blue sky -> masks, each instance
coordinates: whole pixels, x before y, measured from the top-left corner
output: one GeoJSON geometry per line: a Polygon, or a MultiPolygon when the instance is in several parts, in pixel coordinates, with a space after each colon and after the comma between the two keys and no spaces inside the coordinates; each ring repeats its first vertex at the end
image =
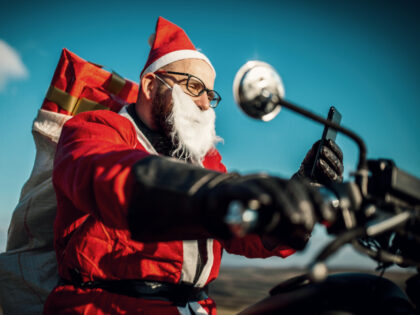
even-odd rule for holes
{"type": "MultiPolygon", "coordinates": [[[[232,83],[237,70],[248,60],[257,59],[270,63],[279,73],[284,81],[287,99],[325,116],[330,105],[336,106],[343,115],[342,123],[360,134],[368,145],[368,156],[372,158],[385,157],[394,159],[400,167],[420,177],[420,88],[420,40],[419,4],[416,0],[388,1],[214,1],[205,3],[161,0],[157,2],[127,1],[17,1],[0,1],[0,39],[15,50],[23,65],[15,76],[1,70],[5,63],[0,63],[0,143],[2,150],[0,157],[0,250],[4,247],[5,235],[12,211],[17,202],[21,187],[29,175],[33,164],[35,149],[31,134],[31,125],[48,88],[62,48],[66,47],[83,58],[103,65],[136,82],[148,55],[147,39],[154,30],[157,17],[162,16],[183,27],[193,41],[211,60],[217,71],[216,88],[224,99],[217,110],[217,131],[226,141],[219,148],[228,169],[243,172],[263,171],[288,178],[295,172],[309,147],[321,136],[323,127],[284,109],[272,122],[263,123],[244,116],[233,102],[232,83]]],[[[344,151],[346,175],[355,168],[357,150],[355,144],[339,134],[337,141],[344,151]]]]}

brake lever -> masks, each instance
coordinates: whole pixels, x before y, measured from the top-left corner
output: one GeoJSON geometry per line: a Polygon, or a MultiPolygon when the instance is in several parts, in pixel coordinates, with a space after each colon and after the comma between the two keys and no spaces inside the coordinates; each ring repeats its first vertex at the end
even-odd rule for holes
{"type": "Polygon", "coordinates": [[[378,235],[397,227],[410,220],[413,216],[412,212],[407,210],[401,213],[392,216],[386,219],[382,220],[378,222],[368,222],[366,225],[366,236],[370,236],[370,237],[378,235]]]}

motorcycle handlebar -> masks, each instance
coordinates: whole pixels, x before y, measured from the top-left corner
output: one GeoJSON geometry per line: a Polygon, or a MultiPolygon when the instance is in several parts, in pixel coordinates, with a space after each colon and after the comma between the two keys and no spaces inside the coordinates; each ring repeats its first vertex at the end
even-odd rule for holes
{"type": "MultiPolygon", "coordinates": [[[[404,208],[399,207],[391,209],[382,209],[378,200],[363,198],[358,185],[353,182],[334,184],[329,187],[316,187],[327,205],[333,209],[334,217],[328,218],[318,218],[320,223],[328,222],[328,232],[337,236],[316,256],[310,268],[310,279],[320,281],[326,277],[327,273],[325,261],[345,244],[353,243],[355,249],[379,261],[420,266],[420,262],[382,250],[373,251],[359,244],[357,240],[361,238],[373,238],[397,229],[411,220],[417,220],[417,213],[415,208],[404,208]]],[[[235,237],[242,237],[251,232],[258,225],[259,215],[257,206],[248,207],[238,200],[234,200],[229,204],[227,213],[224,220],[235,237]]]]}

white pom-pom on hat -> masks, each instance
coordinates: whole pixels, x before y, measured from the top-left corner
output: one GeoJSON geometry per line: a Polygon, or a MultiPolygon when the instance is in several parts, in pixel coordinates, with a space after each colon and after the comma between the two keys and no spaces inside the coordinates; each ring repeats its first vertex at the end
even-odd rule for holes
{"type": "Polygon", "coordinates": [[[156,37],[156,33],[154,33],[150,35],[148,39],[148,43],[150,47],[152,47],[156,37]]]}

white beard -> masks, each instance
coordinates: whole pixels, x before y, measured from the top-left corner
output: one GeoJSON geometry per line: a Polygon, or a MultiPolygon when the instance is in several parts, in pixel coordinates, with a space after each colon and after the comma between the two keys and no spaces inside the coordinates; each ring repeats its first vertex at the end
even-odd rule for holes
{"type": "Polygon", "coordinates": [[[171,113],[167,119],[167,124],[171,127],[170,137],[176,148],[172,153],[172,156],[198,163],[201,163],[207,153],[210,149],[214,148],[217,143],[223,140],[215,134],[215,113],[212,108],[202,111],[188,95],[184,93],[180,86],[174,84],[172,91],[172,99],[173,105],[171,113]]]}

